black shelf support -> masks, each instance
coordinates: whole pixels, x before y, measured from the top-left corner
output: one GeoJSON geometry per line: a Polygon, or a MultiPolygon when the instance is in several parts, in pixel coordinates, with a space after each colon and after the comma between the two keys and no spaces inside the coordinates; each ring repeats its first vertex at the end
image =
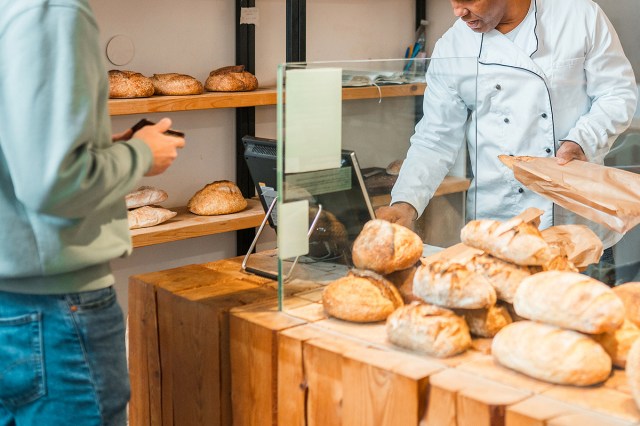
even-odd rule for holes
{"type": "Polygon", "coordinates": [[[306,0],[286,0],[286,62],[302,62],[306,61],[306,0]]]}

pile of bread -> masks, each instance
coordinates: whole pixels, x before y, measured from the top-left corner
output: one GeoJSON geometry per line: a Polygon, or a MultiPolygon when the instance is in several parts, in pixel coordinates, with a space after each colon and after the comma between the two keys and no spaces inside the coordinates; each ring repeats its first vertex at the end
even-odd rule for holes
{"type": "Polygon", "coordinates": [[[137,190],[133,191],[125,196],[125,201],[128,211],[128,219],[129,229],[134,229],[154,226],[167,221],[177,215],[177,213],[156,205],[167,200],[168,196],[166,191],[149,186],[140,186],[137,190]]]}
{"type": "Polygon", "coordinates": [[[134,98],[149,97],[155,95],[193,95],[202,94],[205,90],[215,92],[226,92],[249,91],[257,89],[258,81],[254,75],[244,70],[244,65],[238,66],[228,66],[211,71],[204,85],[194,77],[184,74],[174,73],[154,74],[149,78],[135,71],[121,70],[112,70],[108,71],[110,89],[109,98],[134,98]]]}
{"type": "MultiPolygon", "coordinates": [[[[559,240],[538,229],[540,211],[533,210],[508,221],[477,220],[469,222],[461,231],[462,244],[425,259],[419,254],[420,238],[409,230],[380,220],[369,222],[354,243],[353,258],[355,267],[369,271],[354,270],[346,277],[330,283],[323,293],[323,306],[329,315],[349,321],[385,321],[389,341],[399,346],[437,357],[448,357],[465,351],[471,344],[471,336],[493,337],[492,352],[497,363],[539,379],[561,384],[590,385],[603,381],[611,374],[612,364],[623,368],[632,355],[638,358],[628,370],[640,369],[640,340],[636,346],[636,355],[630,348],[640,335],[637,325],[640,321],[640,284],[626,284],[613,289],[577,271],[588,266],[572,250],[572,242],[559,240]],[[571,260],[579,261],[577,267],[571,260]]],[[[564,225],[559,233],[596,245],[591,262],[602,254],[602,243],[587,227],[576,225],[564,225]]],[[[640,370],[635,383],[640,387],[640,370]]]]}

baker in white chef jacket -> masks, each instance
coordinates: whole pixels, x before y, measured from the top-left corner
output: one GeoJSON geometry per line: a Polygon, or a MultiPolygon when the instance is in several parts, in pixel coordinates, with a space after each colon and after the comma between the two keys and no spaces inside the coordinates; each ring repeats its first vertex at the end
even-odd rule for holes
{"type": "Polygon", "coordinates": [[[505,220],[532,206],[545,210],[540,228],[567,223],[586,223],[600,235],[606,248],[616,243],[622,236],[563,209],[524,187],[496,157],[501,154],[556,157],[560,164],[576,159],[600,164],[618,135],[626,129],[632,120],[636,106],[637,88],[633,72],[613,27],[599,6],[590,0],[451,0],[454,13],[459,18],[436,44],[427,75],[423,119],[417,124],[408,152],[393,190],[391,205],[377,210],[377,217],[408,226],[421,215],[440,183],[453,165],[458,153],[466,139],[475,178],[468,193],[467,217],[505,220]]]}

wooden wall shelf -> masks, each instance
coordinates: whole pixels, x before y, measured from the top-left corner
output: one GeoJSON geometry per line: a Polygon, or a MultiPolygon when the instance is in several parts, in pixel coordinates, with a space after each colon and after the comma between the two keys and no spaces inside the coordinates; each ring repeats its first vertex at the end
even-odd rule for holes
{"type": "MultiPolygon", "coordinates": [[[[436,191],[434,197],[467,191],[470,185],[470,179],[466,178],[451,176],[446,176],[436,191]]],[[[374,208],[387,205],[391,202],[391,194],[375,195],[371,197],[371,201],[374,208]]]]}
{"type": "MultiPolygon", "coordinates": [[[[273,88],[260,88],[255,91],[247,92],[211,92],[200,95],[174,96],[155,96],[147,98],[125,99],[109,99],[109,112],[111,116],[150,113],[184,111],[210,109],[247,107],[277,105],[277,90],[273,88]]],[[[423,94],[426,85],[421,83],[397,85],[380,86],[380,90],[374,86],[343,89],[343,100],[370,99],[376,99],[380,97],[395,97],[418,96],[423,94]]]]}

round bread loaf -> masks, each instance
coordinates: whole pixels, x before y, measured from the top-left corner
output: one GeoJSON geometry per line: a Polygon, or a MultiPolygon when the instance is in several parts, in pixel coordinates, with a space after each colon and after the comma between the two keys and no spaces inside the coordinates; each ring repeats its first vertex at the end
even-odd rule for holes
{"type": "Polygon", "coordinates": [[[502,365],[535,378],[553,383],[570,385],[587,386],[602,382],[608,378],[612,368],[611,359],[600,345],[588,336],[571,330],[562,329],[554,326],[530,321],[521,321],[512,323],[500,330],[494,338],[492,344],[492,353],[495,360],[502,365]]]}
{"type": "Polygon", "coordinates": [[[227,180],[222,180],[210,183],[194,194],[188,203],[188,209],[193,213],[199,215],[218,215],[234,213],[243,210],[248,205],[240,190],[235,183],[227,180]]]}
{"type": "Polygon", "coordinates": [[[258,88],[258,82],[256,77],[251,73],[244,71],[244,66],[240,65],[241,66],[230,66],[221,68],[211,71],[205,83],[205,87],[206,91],[221,92],[251,91],[258,88]]]}
{"type": "Polygon", "coordinates": [[[154,94],[159,95],[193,95],[202,94],[204,90],[202,83],[193,77],[188,75],[175,73],[167,73],[163,74],[155,74],[150,78],[153,84],[154,90],[154,94]]]}
{"type": "Polygon", "coordinates": [[[328,315],[341,319],[356,322],[373,322],[385,320],[394,310],[403,305],[402,299],[395,286],[383,277],[370,271],[355,270],[351,269],[347,276],[332,282],[323,291],[322,303],[328,315]]]}
{"type": "Polygon", "coordinates": [[[385,276],[385,278],[395,285],[402,297],[405,304],[415,301],[423,301],[413,294],[413,280],[417,269],[417,265],[412,266],[412,267],[394,272],[385,276]]]}
{"type": "Polygon", "coordinates": [[[454,312],[464,318],[472,335],[483,337],[493,337],[504,327],[513,322],[510,314],[506,306],[496,304],[488,308],[457,310],[454,312]]]}
{"type": "Polygon", "coordinates": [[[371,270],[383,274],[388,274],[392,272],[408,268],[416,264],[422,255],[423,247],[421,238],[406,227],[378,219],[374,219],[367,222],[353,244],[352,255],[354,264],[357,268],[371,270]]]}
{"type": "Polygon", "coordinates": [[[613,287],[613,291],[623,302],[625,310],[625,317],[640,327],[640,282],[630,282],[617,286],[613,287]]]}
{"type": "Polygon", "coordinates": [[[108,72],[109,78],[109,84],[110,88],[109,93],[109,98],[132,98],[149,97],[154,94],[154,88],[153,84],[149,78],[139,73],[125,70],[111,70],[108,72]]]}
{"type": "Polygon", "coordinates": [[[625,368],[627,361],[629,352],[633,343],[640,337],[640,329],[632,322],[626,319],[621,327],[614,331],[595,335],[594,338],[604,349],[610,356],[614,365],[620,368],[625,368]]]}
{"type": "Polygon", "coordinates": [[[465,320],[455,314],[450,310],[433,305],[416,302],[412,303],[398,309],[387,318],[386,328],[388,339],[396,345],[437,357],[450,357],[466,350],[471,344],[471,337],[465,320]]]}

